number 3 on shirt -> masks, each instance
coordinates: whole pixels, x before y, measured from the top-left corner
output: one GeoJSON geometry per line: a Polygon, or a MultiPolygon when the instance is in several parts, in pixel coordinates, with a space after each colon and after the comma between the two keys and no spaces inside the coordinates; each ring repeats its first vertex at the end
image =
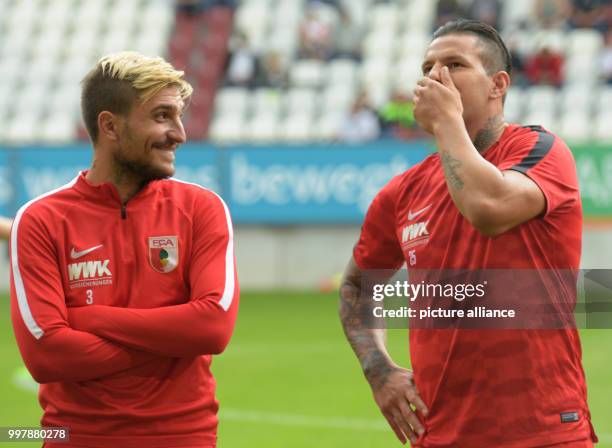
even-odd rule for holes
{"type": "Polygon", "coordinates": [[[93,304],[93,290],[89,289],[87,290],[86,291],[86,297],[87,295],[86,302],[88,304],[93,304]]]}

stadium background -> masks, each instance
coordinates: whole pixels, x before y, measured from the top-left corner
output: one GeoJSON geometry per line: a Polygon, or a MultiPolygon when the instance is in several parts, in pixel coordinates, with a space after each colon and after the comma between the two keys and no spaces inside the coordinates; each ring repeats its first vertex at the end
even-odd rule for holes
{"type": "MultiPolygon", "coordinates": [[[[380,417],[337,322],[335,286],[359,232],[359,224],[371,198],[392,175],[407,169],[435,148],[413,121],[409,94],[419,76],[420,59],[433,28],[452,17],[475,17],[496,25],[509,43],[518,67],[505,107],[508,121],[543,125],[568,140],[577,160],[585,213],[583,268],[609,268],[612,249],[612,37],[612,7],[609,1],[565,0],[403,0],[387,1],[365,0],[181,0],[0,0],[0,214],[12,215],[27,200],[68,181],[89,162],[91,153],[79,116],[79,80],[103,53],[133,49],[148,55],[163,55],[186,72],[196,91],[184,121],[190,142],[179,151],[177,177],[210,187],[223,195],[234,215],[239,275],[244,292],[236,335],[226,353],[214,362],[221,403],[220,447],[357,447],[394,446],[393,437],[380,417]]],[[[0,356],[0,426],[36,425],[40,413],[31,384],[23,374],[9,323],[7,249],[2,248],[0,258],[0,356]]],[[[612,447],[612,383],[610,379],[612,332],[586,329],[582,333],[593,420],[604,447],[612,447]]],[[[395,330],[390,333],[391,353],[407,365],[406,331],[395,330]]]]}

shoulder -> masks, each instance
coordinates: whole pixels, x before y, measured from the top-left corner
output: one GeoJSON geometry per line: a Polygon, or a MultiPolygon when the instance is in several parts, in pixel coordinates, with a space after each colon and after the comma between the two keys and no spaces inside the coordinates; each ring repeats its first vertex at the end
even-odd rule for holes
{"type": "Polygon", "coordinates": [[[225,205],[225,203],[219,195],[210,189],[198,184],[184,181],[174,178],[163,180],[161,184],[164,195],[180,202],[193,202],[199,205],[207,204],[214,205],[225,205]]]}
{"type": "Polygon", "coordinates": [[[176,204],[188,214],[193,217],[208,215],[217,215],[222,217],[229,223],[231,223],[230,213],[227,205],[223,199],[216,193],[212,190],[198,184],[187,182],[173,178],[169,178],[161,182],[161,186],[164,195],[176,204]]]}
{"type": "Polygon", "coordinates": [[[573,163],[573,156],[567,144],[558,136],[541,126],[537,125],[522,126],[514,125],[514,127],[507,137],[505,143],[512,152],[519,151],[523,154],[522,160],[513,168],[519,171],[526,171],[534,167],[545,159],[553,159],[560,162],[569,162],[573,163]]]}
{"type": "Polygon", "coordinates": [[[78,203],[79,194],[73,187],[78,180],[78,176],[70,182],[56,189],[50,191],[32,199],[23,205],[16,214],[14,221],[13,228],[17,229],[20,224],[27,224],[38,223],[48,225],[57,222],[58,216],[65,214],[70,207],[78,203]]]}

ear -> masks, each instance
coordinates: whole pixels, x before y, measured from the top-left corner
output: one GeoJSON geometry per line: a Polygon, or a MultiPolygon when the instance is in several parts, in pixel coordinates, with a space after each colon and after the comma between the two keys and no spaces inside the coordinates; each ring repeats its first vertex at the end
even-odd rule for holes
{"type": "Polygon", "coordinates": [[[98,116],[98,122],[99,136],[103,136],[108,139],[113,141],[117,141],[119,137],[119,133],[120,117],[108,111],[102,111],[98,116]]]}
{"type": "Polygon", "coordinates": [[[501,98],[505,95],[510,84],[510,77],[508,73],[504,71],[499,71],[493,75],[492,80],[493,83],[491,91],[491,98],[501,98]]]}

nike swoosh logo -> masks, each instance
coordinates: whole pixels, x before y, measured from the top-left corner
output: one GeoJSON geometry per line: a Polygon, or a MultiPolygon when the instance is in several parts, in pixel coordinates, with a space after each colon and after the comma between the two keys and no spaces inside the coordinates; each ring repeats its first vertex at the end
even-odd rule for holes
{"type": "Polygon", "coordinates": [[[412,220],[418,216],[431,207],[431,204],[413,213],[409,210],[408,215],[408,219],[409,221],[412,220]]]}
{"type": "Polygon", "coordinates": [[[85,250],[77,252],[74,247],[73,247],[71,251],[70,256],[72,259],[77,259],[82,257],[104,246],[101,244],[85,250]]]}

